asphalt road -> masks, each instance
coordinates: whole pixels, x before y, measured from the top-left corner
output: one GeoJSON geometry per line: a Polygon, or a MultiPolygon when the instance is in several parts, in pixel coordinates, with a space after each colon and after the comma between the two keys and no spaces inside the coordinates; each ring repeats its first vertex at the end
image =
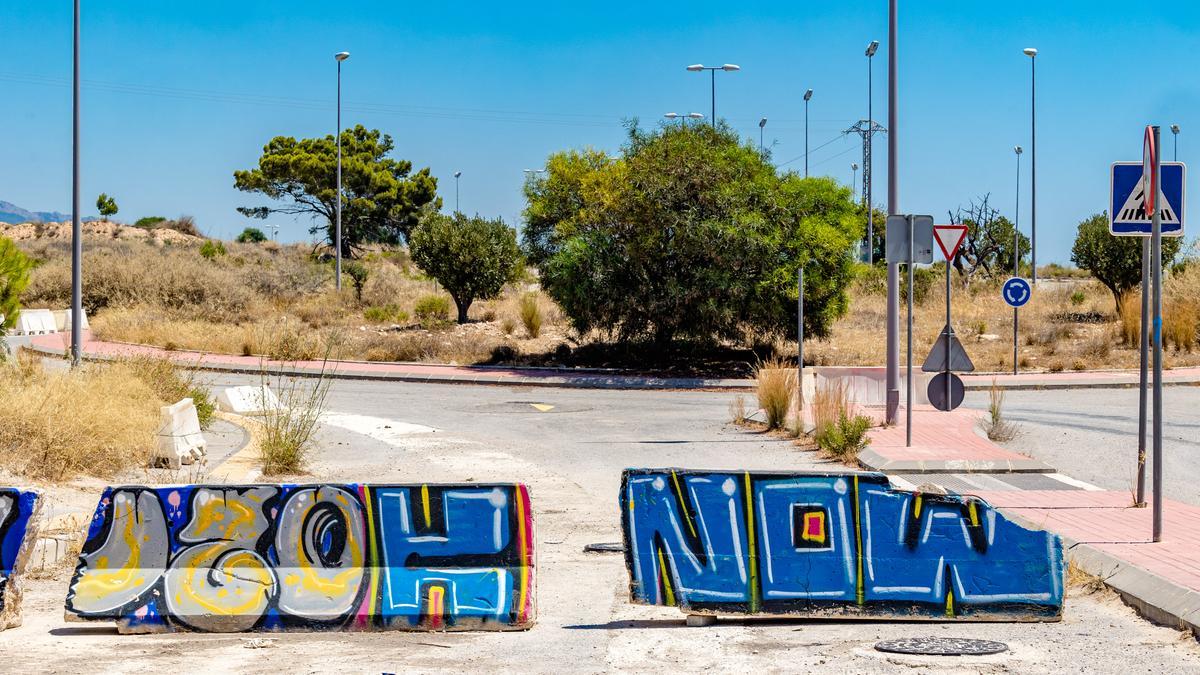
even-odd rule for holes
{"type": "MultiPolygon", "coordinates": [[[[1011,450],[1027,454],[1046,462],[1063,473],[1108,490],[1128,490],[1135,484],[1138,435],[1138,391],[1134,389],[1082,389],[1043,391],[1008,391],[1002,408],[1006,417],[1019,426],[1019,434],[1013,441],[1002,444],[1011,450]]],[[[1200,505],[1200,387],[1165,387],[1163,402],[1163,454],[1164,494],[1168,498],[1200,505]]],[[[969,392],[965,405],[985,410],[988,406],[988,393],[969,392]]],[[[1149,496],[1151,467],[1146,468],[1147,500],[1149,496]]],[[[1146,450],[1150,453],[1151,441],[1148,433],[1146,450]]]]}

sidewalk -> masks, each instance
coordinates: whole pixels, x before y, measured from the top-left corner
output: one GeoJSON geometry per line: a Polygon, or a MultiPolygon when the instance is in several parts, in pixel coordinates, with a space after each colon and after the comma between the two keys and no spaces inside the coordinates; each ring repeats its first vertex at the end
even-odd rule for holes
{"type": "Polygon", "coordinates": [[[913,409],[913,447],[906,447],[905,413],[901,407],[897,425],[890,427],[876,427],[869,432],[870,446],[859,454],[859,459],[867,468],[888,473],[977,473],[1054,472],[1053,468],[1043,462],[1002,448],[977,432],[981,412],[962,408],[949,413],[926,406],[913,409]]]}
{"type": "MultiPolygon", "coordinates": [[[[1140,373],[1136,370],[1108,370],[1075,372],[1012,374],[959,374],[967,391],[990,389],[994,381],[999,388],[1017,390],[1108,388],[1128,388],[1140,386],[1140,373]]],[[[1163,371],[1163,386],[1191,386],[1200,385],[1200,367],[1188,367],[1163,371]]]]}

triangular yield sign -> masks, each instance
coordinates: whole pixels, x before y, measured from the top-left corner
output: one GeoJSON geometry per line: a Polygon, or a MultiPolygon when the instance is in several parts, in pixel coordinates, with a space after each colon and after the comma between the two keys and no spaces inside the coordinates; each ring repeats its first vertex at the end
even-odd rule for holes
{"type": "Polygon", "coordinates": [[[932,350],[922,366],[922,372],[943,372],[946,368],[946,353],[947,335],[949,335],[950,351],[950,372],[972,372],[976,369],[953,330],[951,326],[947,325],[934,343],[932,350]]]}
{"type": "Polygon", "coordinates": [[[966,237],[968,232],[968,227],[965,225],[934,225],[934,236],[947,261],[949,261],[953,259],[959,247],[966,237]]]}
{"type": "MultiPolygon", "coordinates": [[[[1151,222],[1151,216],[1145,212],[1145,194],[1142,182],[1139,181],[1120,209],[1117,220],[1121,221],[1142,222],[1151,222]]],[[[1157,200],[1160,207],[1161,224],[1179,224],[1179,216],[1168,201],[1160,187],[1157,200]]]]}

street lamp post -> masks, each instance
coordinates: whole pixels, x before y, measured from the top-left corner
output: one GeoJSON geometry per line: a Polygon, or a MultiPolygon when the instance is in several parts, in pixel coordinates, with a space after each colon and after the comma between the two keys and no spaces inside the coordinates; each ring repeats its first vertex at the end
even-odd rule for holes
{"type": "MultiPolygon", "coordinates": [[[[873,58],[879,45],[879,41],[872,41],[866,49],[865,54],[868,59],[868,115],[867,142],[873,151],[873,136],[875,123],[873,117],[873,58]]],[[[870,166],[866,166],[864,170],[867,180],[866,190],[868,214],[867,243],[867,265],[873,265],[873,209],[871,187],[873,176],[870,166]]],[[[873,164],[873,152],[868,152],[866,160],[868,164],[873,164]]]]}
{"type": "Polygon", "coordinates": [[[460,212],[459,189],[459,179],[461,178],[462,172],[457,170],[453,175],[455,179],[456,197],[456,205],[455,212],[456,214],[460,212]]]}
{"type": "Polygon", "coordinates": [[[805,105],[805,178],[809,176],[809,102],[814,94],[811,88],[806,90],[803,98],[805,105]]]}
{"type": "MultiPolygon", "coordinates": [[[[898,142],[899,136],[898,113],[898,0],[889,0],[889,36],[888,67],[889,73],[888,96],[888,214],[893,215],[900,213],[898,181],[898,142]]],[[[887,261],[886,379],[887,397],[885,413],[885,422],[895,425],[899,401],[899,262],[887,261]]]]}
{"type": "Polygon", "coordinates": [[[1170,129],[1173,135],[1174,146],[1173,161],[1178,161],[1178,135],[1180,132],[1180,126],[1177,124],[1171,124],[1170,129]]]}
{"type": "Polygon", "coordinates": [[[1039,51],[1035,48],[1024,48],[1023,53],[1031,58],[1031,259],[1032,283],[1037,284],[1036,243],[1036,222],[1037,212],[1036,189],[1037,185],[1036,178],[1036,57],[1039,51]]]}
{"type": "Polygon", "coordinates": [[[82,238],[80,209],[81,205],[80,192],[80,0],[75,0],[73,11],[73,151],[72,178],[72,288],[71,311],[71,358],[73,367],[79,366],[81,361],[82,335],[82,238]]]}
{"type": "Polygon", "coordinates": [[[337,168],[335,246],[336,251],[335,274],[335,288],[340,291],[342,284],[342,160],[341,137],[341,75],[342,63],[350,57],[350,52],[340,52],[334,55],[337,63],[337,135],[336,139],[337,151],[337,168]]]}
{"type": "Polygon", "coordinates": [[[851,183],[852,189],[856,189],[857,171],[859,167],[857,163],[852,163],[851,168],[852,166],[852,181],[851,183]]]}
{"type": "Polygon", "coordinates": [[[759,144],[760,156],[763,151],[763,132],[765,127],[767,123],[767,119],[768,118],[764,117],[759,120],[758,126],[760,130],[760,146],[759,144]]]}
{"type": "MultiPolygon", "coordinates": [[[[1020,145],[1014,147],[1016,159],[1016,196],[1014,225],[1013,277],[1020,277],[1019,264],[1019,215],[1020,157],[1023,151],[1020,145]]],[[[1014,375],[1018,374],[1018,341],[1019,319],[1018,309],[1014,306],[1013,311],[1013,371],[1014,375]]]]}
{"type": "Polygon", "coordinates": [[[715,73],[719,70],[727,72],[734,72],[740,70],[740,66],[733,64],[724,64],[720,66],[707,67],[702,64],[694,64],[687,66],[687,70],[691,72],[697,72],[710,71],[711,75],[711,123],[715,129],[716,124],[715,101],[715,73]]]}

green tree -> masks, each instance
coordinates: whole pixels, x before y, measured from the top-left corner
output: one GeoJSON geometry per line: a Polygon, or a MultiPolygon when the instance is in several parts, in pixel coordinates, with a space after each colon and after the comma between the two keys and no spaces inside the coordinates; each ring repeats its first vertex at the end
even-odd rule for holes
{"type": "Polygon", "coordinates": [[[101,216],[106,220],[110,217],[118,213],[118,207],[115,199],[109,196],[105,193],[101,193],[98,198],[96,204],[98,210],[101,216]]]}
{"type": "Polygon", "coordinates": [[[344,263],[342,268],[344,273],[351,279],[355,292],[356,301],[362,303],[362,294],[366,283],[370,275],[370,270],[366,265],[358,261],[351,260],[344,263]]]}
{"type": "Polygon", "coordinates": [[[452,217],[441,214],[431,214],[411,233],[410,250],[412,259],[423,271],[437,280],[453,298],[458,311],[458,323],[467,323],[469,307],[477,299],[488,299],[496,297],[505,285],[520,278],[523,271],[523,263],[515,232],[500,219],[469,217],[456,212],[452,217]]]}
{"type": "Polygon", "coordinates": [[[650,339],[661,345],[677,339],[704,341],[742,338],[748,332],[786,334],[795,327],[798,267],[805,264],[806,328],[810,335],[826,335],[833,321],[845,312],[853,262],[851,253],[864,232],[862,215],[852,200],[851,190],[825,178],[804,179],[792,173],[779,175],[757,150],[724,127],[671,125],[649,133],[633,126],[619,157],[569,151],[550,156],[546,175],[526,185],[526,248],[542,258],[542,284],[581,333],[599,327],[622,341],[650,339]]]}
{"type": "MultiPolygon", "coordinates": [[[[961,274],[968,285],[978,276],[988,279],[1011,276],[1013,272],[1015,226],[1013,222],[1003,216],[989,204],[989,195],[985,195],[977,202],[973,202],[966,208],[961,207],[949,216],[952,222],[968,226],[968,231],[953,261],[954,268],[961,274]]],[[[1018,259],[1018,269],[1022,267],[1031,250],[1030,239],[1022,234],[1016,233],[1016,244],[1019,248],[1018,259]]]]}
{"type": "MultiPolygon", "coordinates": [[[[1134,236],[1115,236],[1110,233],[1107,213],[1098,213],[1079,223],[1076,237],[1072,250],[1071,260],[1081,269],[1087,270],[1113,294],[1119,313],[1126,295],[1141,284],[1142,257],[1142,238],[1134,236]]],[[[1163,237],[1162,242],[1162,261],[1164,269],[1173,263],[1181,248],[1181,238],[1163,237]]]]}
{"type": "MultiPolygon", "coordinates": [[[[418,222],[424,207],[438,208],[442,202],[436,195],[437,183],[428,168],[413,173],[411,161],[388,158],[395,145],[389,135],[359,125],[342,131],[343,175],[342,218],[342,254],[347,257],[371,242],[397,246],[418,222]]],[[[337,149],[335,137],[296,140],[291,137],[278,136],[265,146],[257,168],[233,173],[236,189],[284,202],[279,206],[242,207],[237,210],[248,217],[266,218],[273,213],[314,217],[324,222],[311,227],[310,232],[316,234],[323,231],[331,247],[335,240],[337,193],[336,185],[337,149]]]]}
{"type": "Polygon", "coordinates": [[[263,231],[257,228],[251,227],[247,227],[237,236],[236,241],[239,243],[259,243],[267,241],[267,237],[263,231]]]}
{"type": "Polygon", "coordinates": [[[20,310],[20,297],[30,283],[30,272],[33,266],[31,261],[21,252],[11,239],[0,237],[0,336],[16,325],[20,310]]]}

